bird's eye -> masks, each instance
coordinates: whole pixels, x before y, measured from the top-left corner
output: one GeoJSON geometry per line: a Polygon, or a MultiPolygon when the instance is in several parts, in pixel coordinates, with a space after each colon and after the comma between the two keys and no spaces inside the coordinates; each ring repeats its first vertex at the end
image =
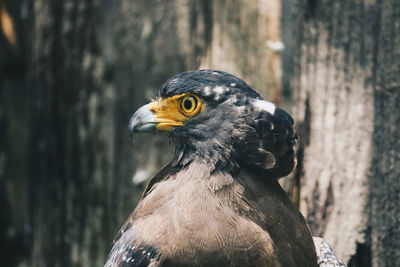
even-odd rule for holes
{"type": "Polygon", "coordinates": [[[184,114],[184,115],[191,116],[196,114],[200,109],[200,107],[199,102],[200,102],[199,98],[195,95],[190,95],[183,97],[181,100],[181,106],[180,104],[181,109],[184,114]]]}

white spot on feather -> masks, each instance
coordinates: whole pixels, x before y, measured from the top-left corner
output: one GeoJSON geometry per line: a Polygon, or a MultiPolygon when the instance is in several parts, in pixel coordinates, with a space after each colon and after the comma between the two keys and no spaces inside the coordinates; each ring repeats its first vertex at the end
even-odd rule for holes
{"type": "Polygon", "coordinates": [[[214,92],[218,95],[220,95],[224,93],[225,91],[224,87],[219,86],[214,88],[214,92]]]}
{"type": "Polygon", "coordinates": [[[236,83],[231,83],[230,85],[231,87],[235,87],[236,85],[236,83]]]}
{"type": "Polygon", "coordinates": [[[206,96],[210,96],[212,92],[211,88],[208,86],[207,85],[204,89],[204,92],[206,96]]]}
{"type": "Polygon", "coordinates": [[[215,99],[218,100],[219,100],[220,97],[226,93],[229,92],[229,88],[222,86],[218,86],[213,88],[213,91],[215,95],[215,99]]]}
{"type": "Polygon", "coordinates": [[[253,106],[257,108],[268,112],[273,115],[274,115],[276,108],[276,107],[273,103],[263,100],[259,100],[257,99],[252,101],[253,106]]]}

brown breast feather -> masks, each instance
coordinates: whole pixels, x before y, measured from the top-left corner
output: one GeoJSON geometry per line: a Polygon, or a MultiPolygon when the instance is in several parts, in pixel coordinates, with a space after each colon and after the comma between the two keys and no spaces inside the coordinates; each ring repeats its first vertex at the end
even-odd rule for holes
{"type": "Polygon", "coordinates": [[[291,202],[277,182],[266,182],[243,170],[233,175],[223,172],[210,173],[204,165],[195,162],[181,170],[167,168],[162,171],[164,178],[158,177],[145,192],[137,207],[125,226],[135,230],[134,234],[129,242],[131,247],[152,247],[158,252],[154,266],[300,266],[317,266],[317,260],[313,243],[309,230],[303,218],[297,209],[291,202]]]}

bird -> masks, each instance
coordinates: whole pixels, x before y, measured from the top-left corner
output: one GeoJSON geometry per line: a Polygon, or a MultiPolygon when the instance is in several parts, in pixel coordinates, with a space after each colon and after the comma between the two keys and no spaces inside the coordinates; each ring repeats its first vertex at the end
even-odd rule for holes
{"type": "Polygon", "coordinates": [[[298,266],[307,267],[318,266],[318,259],[312,236],[305,219],[279,184],[278,179],[288,175],[297,164],[294,149],[298,137],[294,129],[294,121],[288,113],[265,100],[244,81],[227,72],[206,69],[183,72],[172,77],[161,86],[154,100],[138,109],[129,120],[129,132],[133,136],[139,133],[154,132],[164,134],[175,143],[175,152],[172,160],[151,179],[136,207],[116,236],[105,264],[106,267],[160,266],[298,266]]]}
{"type": "Polygon", "coordinates": [[[317,257],[318,259],[318,263],[320,267],[346,267],[346,266],[343,262],[337,255],[331,246],[327,241],[320,237],[313,237],[314,244],[316,248],[317,257]]]}

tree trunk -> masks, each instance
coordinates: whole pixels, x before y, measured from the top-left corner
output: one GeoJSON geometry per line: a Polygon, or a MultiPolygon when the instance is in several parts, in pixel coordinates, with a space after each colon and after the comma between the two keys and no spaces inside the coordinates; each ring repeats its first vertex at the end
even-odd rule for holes
{"type": "Polygon", "coordinates": [[[369,1],[298,1],[293,1],[291,28],[293,35],[293,46],[291,68],[287,74],[291,76],[291,83],[295,103],[293,113],[295,117],[301,141],[298,151],[299,163],[296,177],[300,186],[300,208],[307,218],[314,235],[322,236],[330,242],[338,254],[351,266],[399,266],[400,258],[400,155],[400,74],[400,2],[395,0],[369,1]]]}
{"type": "Polygon", "coordinates": [[[281,5],[279,0],[259,0],[255,1],[233,0],[228,1],[212,1],[213,18],[211,42],[207,49],[206,56],[202,58],[200,68],[210,68],[223,70],[234,74],[246,81],[264,97],[275,104],[280,105],[282,101],[281,96],[281,60],[278,53],[282,48],[282,44],[280,38],[280,25],[281,5]]]}
{"type": "Polygon", "coordinates": [[[100,1],[57,1],[35,0],[32,7],[32,18],[31,63],[29,67],[28,85],[31,89],[32,106],[30,124],[30,200],[29,205],[32,234],[32,249],[31,262],[32,266],[85,266],[92,265],[101,266],[112,234],[111,227],[113,212],[110,208],[111,181],[113,173],[112,156],[114,128],[108,126],[113,123],[112,105],[114,89],[105,78],[105,68],[99,34],[102,26],[101,19],[102,7],[100,1]]]}

